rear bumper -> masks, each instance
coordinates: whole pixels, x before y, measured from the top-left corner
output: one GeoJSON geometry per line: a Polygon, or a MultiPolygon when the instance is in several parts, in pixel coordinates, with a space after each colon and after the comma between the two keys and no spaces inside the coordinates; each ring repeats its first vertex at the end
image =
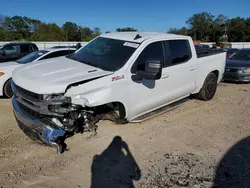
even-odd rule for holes
{"type": "Polygon", "coordinates": [[[232,73],[228,72],[224,74],[223,81],[239,82],[244,83],[249,83],[250,81],[250,74],[248,73],[249,74],[243,73],[232,73]]]}
{"type": "Polygon", "coordinates": [[[54,146],[58,146],[58,142],[60,142],[60,139],[64,137],[66,132],[62,129],[58,128],[51,124],[51,125],[46,124],[41,121],[42,120],[36,119],[32,119],[22,112],[22,110],[19,106],[15,97],[12,98],[13,112],[15,117],[18,125],[23,132],[30,138],[33,140],[46,145],[54,146]]]}

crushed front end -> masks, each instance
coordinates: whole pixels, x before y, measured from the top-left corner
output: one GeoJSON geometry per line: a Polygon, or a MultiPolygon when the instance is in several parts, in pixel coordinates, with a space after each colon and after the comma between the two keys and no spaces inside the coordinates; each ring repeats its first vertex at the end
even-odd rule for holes
{"type": "Polygon", "coordinates": [[[62,153],[66,146],[64,142],[66,138],[71,136],[78,132],[82,133],[85,131],[96,131],[96,123],[97,121],[91,113],[91,111],[78,105],[71,104],[71,100],[69,97],[65,97],[64,94],[59,94],[43,95],[34,93],[18,86],[12,81],[11,85],[14,95],[12,99],[13,110],[17,122],[19,126],[27,136],[34,140],[49,146],[56,146],[59,153],[62,153]]]}

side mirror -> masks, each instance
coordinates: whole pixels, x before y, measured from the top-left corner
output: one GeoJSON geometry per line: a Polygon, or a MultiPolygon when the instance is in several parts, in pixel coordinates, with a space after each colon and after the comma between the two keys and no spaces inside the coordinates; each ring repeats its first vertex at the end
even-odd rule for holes
{"type": "Polygon", "coordinates": [[[137,71],[135,75],[132,75],[132,80],[140,80],[144,79],[151,80],[157,80],[161,78],[162,72],[162,64],[160,60],[147,60],[145,63],[145,71],[137,71]]]}
{"type": "Polygon", "coordinates": [[[5,51],[4,50],[0,50],[0,56],[5,56],[5,51]]]}

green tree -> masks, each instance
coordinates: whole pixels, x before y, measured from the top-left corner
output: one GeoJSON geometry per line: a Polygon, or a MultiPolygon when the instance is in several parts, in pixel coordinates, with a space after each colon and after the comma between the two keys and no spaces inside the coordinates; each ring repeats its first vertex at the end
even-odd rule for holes
{"type": "Polygon", "coordinates": [[[228,30],[229,40],[229,41],[234,42],[242,42],[247,41],[247,40],[249,36],[247,36],[247,23],[245,19],[244,18],[236,17],[237,18],[232,18],[230,21],[228,30]]]}
{"type": "Polygon", "coordinates": [[[31,39],[31,40],[38,41],[63,41],[65,40],[64,35],[64,33],[62,29],[54,23],[50,23],[46,24],[47,23],[42,23],[38,25],[37,31],[32,34],[31,39]]]}
{"type": "Polygon", "coordinates": [[[186,23],[189,27],[191,36],[192,36],[194,40],[209,41],[210,36],[213,31],[212,30],[213,20],[214,16],[211,14],[206,12],[202,12],[202,13],[195,14],[186,21],[186,23]]]}
{"type": "Polygon", "coordinates": [[[228,24],[230,20],[225,16],[223,15],[219,15],[213,20],[213,24],[211,25],[211,29],[212,31],[210,35],[210,41],[216,42],[216,43],[220,41],[222,36],[224,35],[224,32],[227,27],[228,29],[228,24]]]}
{"type": "Polygon", "coordinates": [[[90,28],[86,27],[80,27],[81,39],[81,41],[89,41],[89,37],[90,39],[93,34],[93,32],[90,28]]]}
{"type": "Polygon", "coordinates": [[[189,31],[186,27],[183,27],[179,29],[175,28],[170,28],[167,33],[175,34],[180,35],[188,35],[189,31]]]}
{"type": "Polygon", "coordinates": [[[81,39],[81,34],[80,27],[75,23],[71,22],[67,22],[63,24],[62,28],[65,34],[65,39],[68,41],[80,41],[81,39]]]}
{"type": "Polygon", "coordinates": [[[30,35],[31,34],[29,29],[29,25],[28,24],[23,17],[19,16],[14,16],[12,17],[6,17],[4,22],[3,24],[3,28],[7,33],[8,38],[12,40],[22,40],[27,39],[30,35]]]}
{"type": "Polygon", "coordinates": [[[250,42],[250,17],[248,18],[246,18],[245,22],[246,20],[246,40],[245,38],[246,42],[250,42]]]}

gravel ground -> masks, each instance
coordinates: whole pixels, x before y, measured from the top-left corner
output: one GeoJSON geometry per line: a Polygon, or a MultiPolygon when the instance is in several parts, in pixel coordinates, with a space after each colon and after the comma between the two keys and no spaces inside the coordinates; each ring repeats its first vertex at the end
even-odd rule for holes
{"type": "Polygon", "coordinates": [[[128,188],[132,187],[145,188],[177,188],[186,187],[199,188],[216,187],[229,188],[233,187],[238,188],[250,187],[250,140],[249,136],[250,104],[250,85],[230,84],[221,83],[218,88],[218,92],[213,100],[206,102],[195,100],[190,100],[174,110],[142,123],[137,124],[115,125],[109,122],[100,122],[97,136],[89,138],[89,133],[82,135],[77,135],[67,140],[69,150],[60,155],[56,154],[56,149],[39,145],[31,141],[18,128],[13,117],[10,100],[0,98],[0,187],[40,188],[69,188],[128,188]]]}

